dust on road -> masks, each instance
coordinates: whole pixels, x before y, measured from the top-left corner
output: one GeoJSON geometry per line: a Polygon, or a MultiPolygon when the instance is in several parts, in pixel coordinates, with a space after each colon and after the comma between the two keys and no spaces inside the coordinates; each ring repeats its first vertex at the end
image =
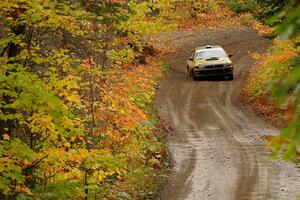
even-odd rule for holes
{"type": "Polygon", "coordinates": [[[176,128],[169,140],[169,145],[174,161],[174,172],[167,187],[159,199],[166,200],[200,200],[211,199],[215,200],[238,199],[295,199],[300,193],[299,171],[293,164],[280,161],[274,161],[269,158],[268,151],[264,148],[263,141],[259,138],[263,134],[275,135],[279,130],[265,123],[250,112],[244,110],[237,99],[241,88],[253,63],[248,53],[254,51],[265,52],[270,42],[258,36],[255,31],[239,29],[221,30],[207,30],[180,31],[158,36],[160,40],[165,41],[164,45],[175,46],[176,52],[165,57],[171,59],[170,63],[170,74],[161,86],[156,102],[159,115],[163,118],[172,122],[176,128]],[[186,59],[190,50],[198,46],[218,43],[228,52],[233,53],[235,81],[215,79],[194,81],[186,74],[186,59]]]}

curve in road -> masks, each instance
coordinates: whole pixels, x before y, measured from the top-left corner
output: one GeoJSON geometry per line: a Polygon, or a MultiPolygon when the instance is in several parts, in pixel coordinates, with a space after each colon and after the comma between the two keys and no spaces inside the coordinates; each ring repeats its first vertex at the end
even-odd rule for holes
{"type": "Polygon", "coordinates": [[[167,41],[163,44],[175,47],[176,51],[166,56],[166,60],[170,60],[170,74],[162,84],[157,97],[156,102],[159,114],[163,118],[174,123],[175,129],[174,133],[169,139],[169,146],[173,155],[174,165],[174,172],[167,187],[159,199],[168,200],[179,200],[230,199],[296,199],[300,192],[300,186],[298,169],[292,164],[272,160],[268,157],[269,152],[264,148],[264,144],[260,137],[263,134],[276,134],[278,130],[259,119],[252,113],[243,109],[238,100],[238,96],[249,71],[254,63],[248,53],[254,51],[265,52],[270,42],[258,36],[254,30],[233,29],[227,30],[209,30],[180,31],[158,36],[161,41],[167,41]],[[228,52],[233,52],[233,59],[235,78],[233,82],[225,79],[216,79],[193,81],[186,73],[186,60],[189,51],[198,46],[218,43],[228,52]]]}

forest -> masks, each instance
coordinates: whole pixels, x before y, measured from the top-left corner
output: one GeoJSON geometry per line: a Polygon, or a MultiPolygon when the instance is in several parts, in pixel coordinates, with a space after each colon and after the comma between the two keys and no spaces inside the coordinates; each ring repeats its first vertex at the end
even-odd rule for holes
{"type": "Polygon", "coordinates": [[[255,70],[250,73],[250,78],[244,90],[247,97],[246,103],[258,108],[258,111],[273,123],[284,127],[282,133],[269,140],[268,144],[274,151],[274,156],[295,162],[299,162],[300,124],[300,116],[299,112],[300,100],[299,88],[300,72],[299,64],[300,56],[300,3],[295,0],[286,1],[272,0],[187,0],[183,1],[169,0],[107,0],[103,1],[95,0],[1,0],[0,7],[0,140],[0,200],[55,199],[153,199],[170,172],[170,157],[165,138],[171,131],[171,125],[159,118],[154,107],[154,101],[160,82],[167,74],[168,64],[160,60],[159,56],[170,49],[155,46],[144,37],[180,29],[206,28],[209,20],[213,22],[216,17],[227,22],[216,26],[233,26],[254,27],[265,37],[275,41],[274,45],[266,55],[253,54],[258,63],[255,70]]]}

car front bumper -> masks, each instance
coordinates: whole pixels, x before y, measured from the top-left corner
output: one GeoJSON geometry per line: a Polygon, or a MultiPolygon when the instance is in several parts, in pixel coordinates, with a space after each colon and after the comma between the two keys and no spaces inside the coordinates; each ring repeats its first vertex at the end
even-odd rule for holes
{"type": "Polygon", "coordinates": [[[209,69],[205,68],[195,69],[194,72],[194,76],[197,77],[202,77],[219,76],[228,76],[233,74],[233,68],[231,67],[227,68],[223,67],[221,68],[207,68],[209,69]]]}

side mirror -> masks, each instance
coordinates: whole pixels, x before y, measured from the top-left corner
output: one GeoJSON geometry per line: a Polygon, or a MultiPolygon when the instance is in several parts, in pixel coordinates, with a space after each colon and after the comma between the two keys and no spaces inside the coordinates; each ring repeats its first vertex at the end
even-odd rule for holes
{"type": "Polygon", "coordinates": [[[188,60],[193,61],[193,57],[192,59],[190,56],[188,60]]]}
{"type": "Polygon", "coordinates": [[[233,57],[233,54],[229,53],[231,54],[228,54],[229,59],[230,58],[233,57]]]}

